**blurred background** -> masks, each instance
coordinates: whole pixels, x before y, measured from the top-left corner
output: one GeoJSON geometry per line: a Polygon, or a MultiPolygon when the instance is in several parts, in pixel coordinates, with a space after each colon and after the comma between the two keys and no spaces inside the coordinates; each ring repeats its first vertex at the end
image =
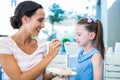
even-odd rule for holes
{"type": "MultiPolygon", "coordinates": [[[[44,9],[46,13],[45,28],[43,29],[42,30],[39,36],[40,37],[44,39],[49,41],[54,38],[56,37],[60,39],[62,42],[71,41],[71,42],[74,41],[74,27],[79,19],[83,17],[90,17],[99,19],[103,23],[104,33],[104,42],[106,47],[114,47],[115,42],[116,42],[120,41],[120,37],[118,37],[120,34],[119,32],[120,28],[120,14],[119,16],[120,10],[120,0],[69,0],[71,1],[63,0],[33,0],[43,5],[44,9]]],[[[23,1],[25,0],[1,0],[0,3],[0,11],[1,9],[0,18],[0,37],[14,34],[17,30],[14,30],[11,26],[9,22],[9,18],[13,15],[14,11],[15,8],[18,3],[23,1]]],[[[64,49],[63,50],[64,52],[64,49]]]]}
{"type": "MultiPolygon", "coordinates": [[[[73,42],[75,41],[74,36],[74,28],[78,20],[84,17],[89,17],[101,20],[102,24],[103,24],[104,36],[104,38],[105,48],[112,47],[113,50],[116,42],[120,42],[120,36],[119,38],[120,32],[119,33],[120,27],[120,0],[33,0],[43,5],[46,15],[45,24],[45,28],[43,29],[42,30],[38,37],[41,38],[42,38],[48,41],[52,40],[54,38],[58,38],[63,43],[68,41],[73,42]]],[[[1,37],[9,36],[13,34],[18,30],[16,29],[14,30],[11,26],[9,22],[10,17],[13,15],[16,5],[25,0],[1,0],[0,3],[0,11],[1,9],[0,16],[0,37],[1,37]]],[[[66,54],[66,51],[63,44],[62,47],[59,54],[66,54]]]]}

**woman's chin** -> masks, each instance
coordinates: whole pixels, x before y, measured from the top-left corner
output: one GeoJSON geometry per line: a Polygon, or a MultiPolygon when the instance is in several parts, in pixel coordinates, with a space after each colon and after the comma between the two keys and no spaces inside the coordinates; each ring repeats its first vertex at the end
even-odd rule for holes
{"type": "Polygon", "coordinates": [[[39,34],[40,33],[36,33],[35,35],[34,33],[34,36],[38,36],[39,34]]]}

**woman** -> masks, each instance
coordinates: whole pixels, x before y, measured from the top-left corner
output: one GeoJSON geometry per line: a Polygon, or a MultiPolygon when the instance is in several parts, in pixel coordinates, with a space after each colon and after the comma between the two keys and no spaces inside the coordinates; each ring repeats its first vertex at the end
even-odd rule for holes
{"type": "Polygon", "coordinates": [[[35,2],[31,1],[23,1],[16,7],[14,15],[10,19],[11,24],[14,29],[19,29],[18,32],[13,35],[9,37],[6,37],[0,40],[0,63],[6,75],[4,79],[7,80],[49,80],[56,76],[54,76],[52,73],[47,74],[46,75],[45,70],[48,65],[57,54],[61,46],[60,40],[54,39],[49,43],[48,49],[50,49],[47,52],[47,47],[45,41],[37,38],[35,39],[31,37],[32,35],[37,36],[42,28],[44,28],[44,25],[45,13],[42,6],[39,4],[35,2]]]}

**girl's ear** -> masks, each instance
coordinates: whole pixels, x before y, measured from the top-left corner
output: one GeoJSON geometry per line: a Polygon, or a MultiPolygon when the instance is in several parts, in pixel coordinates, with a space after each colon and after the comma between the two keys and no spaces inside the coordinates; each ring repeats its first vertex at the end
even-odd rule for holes
{"type": "Polygon", "coordinates": [[[91,32],[89,36],[89,39],[92,40],[94,39],[96,35],[95,32],[91,32]]]}

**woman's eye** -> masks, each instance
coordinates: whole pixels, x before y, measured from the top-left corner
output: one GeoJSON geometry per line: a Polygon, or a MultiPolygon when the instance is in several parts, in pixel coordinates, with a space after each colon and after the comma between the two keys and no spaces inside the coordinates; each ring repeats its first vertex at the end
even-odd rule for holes
{"type": "Polygon", "coordinates": [[[38,19],[39,22],[44,22],[44,19],[38,19]]]}
{"type": "Polygon", "coordinates": [[[41,22],[44,20],[40,19],[37,21],[41,22]]]}

